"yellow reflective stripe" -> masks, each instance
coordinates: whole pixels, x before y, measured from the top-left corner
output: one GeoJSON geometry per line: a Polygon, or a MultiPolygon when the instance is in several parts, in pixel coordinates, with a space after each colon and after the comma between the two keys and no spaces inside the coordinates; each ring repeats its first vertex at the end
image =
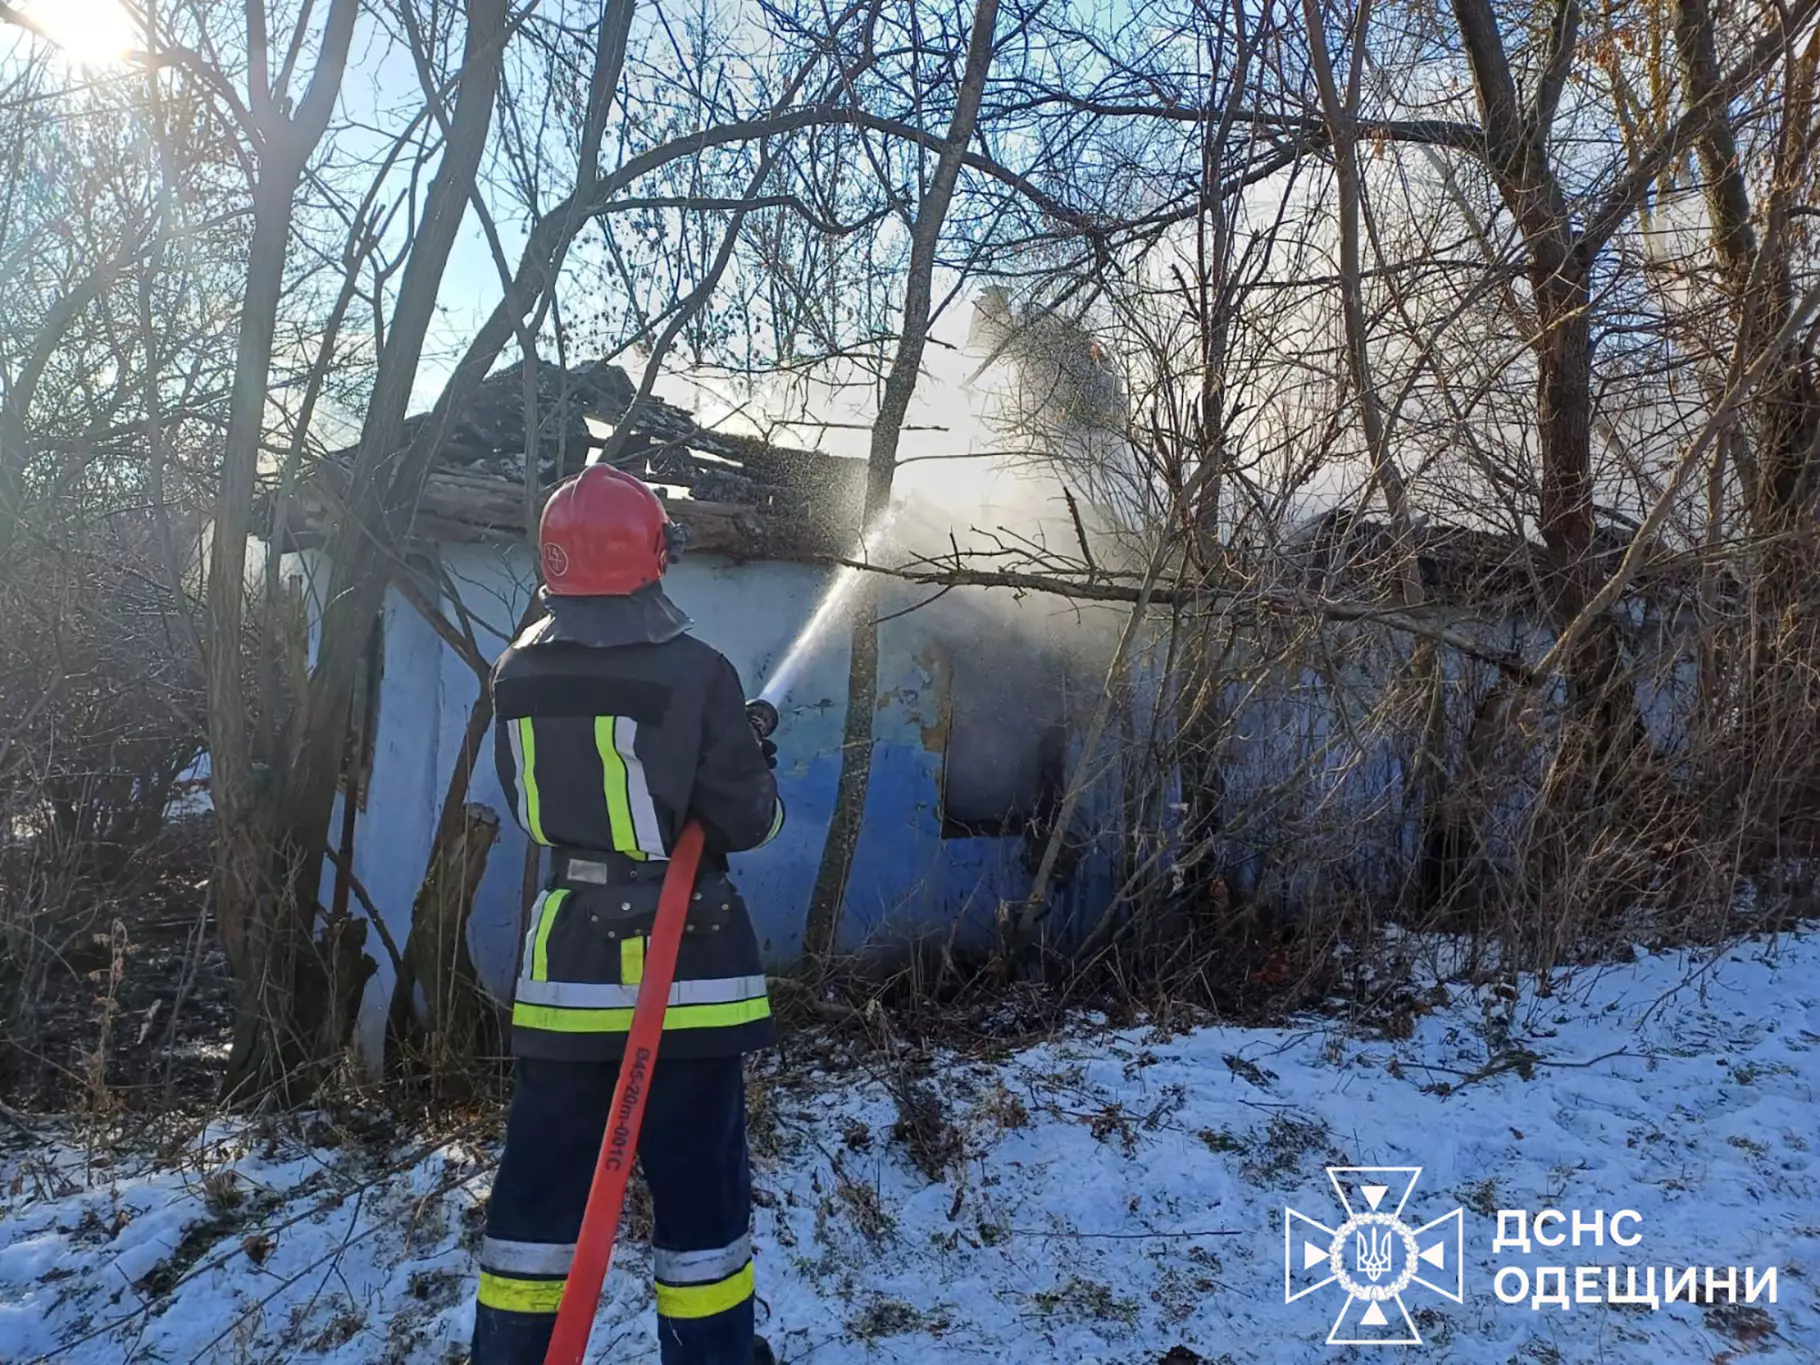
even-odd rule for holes
{"type": "Polygon", "coordinates": [[[524,813],[528,830],[533,840],[541,844],[548,844],[542,828],[540,798],[535,775],[536,758],[534,728],[530,716],[517,720],[522,762],[519,779],[523,794],[524,813]]]}
{"type": "Polygon", "coordinates": [[[713,1283],[681,1286],[657,1282],[655,1286],[658,1313],[662,1316],[677,1319],[699,1319],[713,1316],[733,1309],[754,1295],[755,1279],[753,1265],[749,1261],[740,1271],[725,1279],[713,1283]]]}
{"type": "MultiPolygon", "coordinates": [[[[513,1022],[517,1026],[559,1033],[623,1033],[629,1031],[634,1012],[633,1008],[575,1009],[518,1002],[513,1008],[513,1022]]],[[[664,1018],[664,1030],[697,1029],[731,1027],[769,1017],[771,1013],[768,997],[758,998],[727,1003],[669,1007],[664,1018]]]]}
{"type": "Polygon", "coordinates": [[[540,900],[540,912],[530,962],[530,980],[541,981],[549,979],[548,953],[549,937],[556,922],[559,911],[571,893],[566,888],[544,893],[540,900]]]}
{"type": "Polygon", "coordinates": [[[613,716],[597,716],[595,720],[596,745],[603,767],[605,797],[614,849],[634,860],[644,860],[647,855],[639,846],[636,827],[631,808],[629,780],[626,764],[617,746],[616,728],[620,718],[613,716]]]}
{"type": "MultiPolygon", "coordinates": [[[[517,983],[515,999],[522,1002],[572,1009],[598,1009],[633,1008],[638,1002],[642,985],[629,985],[617,982],[535,981],[521,975],[517,983]]],[[[693,979],[674,983],[669,992],[668,1007],[732,1003],[760,997],[766,992],[766,979],[761,973],[734,977],[693,979]]]]}
{"type": "Polygon", "coordinates": [[[479,1279],[478,1301],[481,1305],[492,1309],[529,1314],[553,1314],[558,1311],[567,1278],[528,1280],[495,1274],[482,1270],[479,1279]]]}
{"type": "Polygon", "coordinates": [[[511,757],[512,770],[516,775],[514,779],[514,817],[520,826],[528,832],[529,828],[528,808],[524,790],[524,773],[525,765],[519,724],[515,721],[501,720],[501,724],[509,742],[511,757]]]}
{"type": "Polygon", "coordinates": [[[630,986],[639,984],[643,981],[646,939],[642,936],[636,935],[621,941],[621,983],[630,986]]]}

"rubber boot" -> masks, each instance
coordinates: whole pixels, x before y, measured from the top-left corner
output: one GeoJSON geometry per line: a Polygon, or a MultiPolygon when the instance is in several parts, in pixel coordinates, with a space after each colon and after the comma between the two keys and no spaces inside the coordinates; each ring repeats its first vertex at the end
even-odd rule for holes
{"type": "Polygon", "coordinates": [[[771,1348],[763,1337],[754,1337],[752,1361],[753,1365],[776,1365],[776,1358],[771,1348]]]}

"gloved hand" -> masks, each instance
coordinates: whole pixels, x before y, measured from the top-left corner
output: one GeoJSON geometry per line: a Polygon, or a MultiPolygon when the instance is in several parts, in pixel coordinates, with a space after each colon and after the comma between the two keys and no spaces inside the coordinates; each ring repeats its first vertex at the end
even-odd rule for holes
{"type": "Polygon", "coordinates": [[[774,770],[777,765],[777,746],[770,738],[762,738],[759,743],[768,768],[774,770]]]}

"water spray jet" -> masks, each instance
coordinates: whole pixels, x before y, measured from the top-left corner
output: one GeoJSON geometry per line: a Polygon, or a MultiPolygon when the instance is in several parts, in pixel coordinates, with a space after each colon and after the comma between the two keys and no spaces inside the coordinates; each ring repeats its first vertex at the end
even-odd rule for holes
{"type": "MultiPolygon", "coordinates": [[[[771,703],[781,700],[799,667],[839,613],[839,609],[864,571],[846,564],[839,569],[808,621],[794,639],[759,692],[759,700],[771,703]]],[[[898,501],[890,505],[861,543],[857,559],[868,560],[879,552],[889,531],[903,510],[904,502],[898,501]]]]}

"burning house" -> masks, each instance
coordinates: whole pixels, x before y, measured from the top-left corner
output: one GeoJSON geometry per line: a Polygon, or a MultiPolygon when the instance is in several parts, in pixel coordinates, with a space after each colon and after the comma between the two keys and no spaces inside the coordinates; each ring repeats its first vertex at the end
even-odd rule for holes
{"type": "MultiPolygon", "coordinates": [[[[1102,686],[1104,661],[1083,668],[1081,610],[1058,599],[1011,602],[976,589],[934,595],[929,587],[891,581],[882,588],[877,695],[870,699],[874,747],[867,803],[842,909],[840,946],[890,948],[930,934],[975,943],[989,937],[1000,902],[1024,897],[1063,788],[1078,769],[1083,712],[1102,686]]],[[[525,449],[537,451],[537,488],[546,494],[625,416],[635,387],[619,367],[599,363],[565,371],[548,363],[538,372],[537,427],[527,438],[521,371],[496,374],[453,428],[423,491],[411,541],[396,547],[395,580],[373,634],[353,723],[356,731],[335,824],[338,857],[325,864],[323,904],[348,904],[347,879],[402,942],[425,870],[445,793],[482,683],[472,659],[495,659],[534,599],[537,563],[525,537],[538,505],[525,489],[525,449]]],[[[660,401],[642,408],[618,463],[660,489],[691,539],[665,586],[702,637],[733,660],[751,696],[763,687],[782,713],[778,775],[789,818],[777,840],[735,864],[769,963],[786,967],[801,955],[805,916],[822,859],[839,776],[848,696],[849,630],[827,601],[858,538],[865,463],[705,429],[687,411],[660,401]],[[838,618],[798,648],[780,687],[764,687],[817,613],[838,618]]],[[[508,811],[490,762],[481,762],[467,797],[499,818],[469,919],[469,947],[483,984],[504,995],[514,974],[521,920],[540,873],[508,811]]],[[[322,554],[347,465],[332,455],[274,511],[272,538],[313,625],[327,574],[322,554]]],[[[1049,900],[1051,925],[1095,913],[1112,896],[1114,842],[1092,833],[1115,802],[1083,801],[1049,900]]],[[[379,1048],[393,971],[383,960],[368,993],[359,1032],[369,1056],[379,1048]]]]}

